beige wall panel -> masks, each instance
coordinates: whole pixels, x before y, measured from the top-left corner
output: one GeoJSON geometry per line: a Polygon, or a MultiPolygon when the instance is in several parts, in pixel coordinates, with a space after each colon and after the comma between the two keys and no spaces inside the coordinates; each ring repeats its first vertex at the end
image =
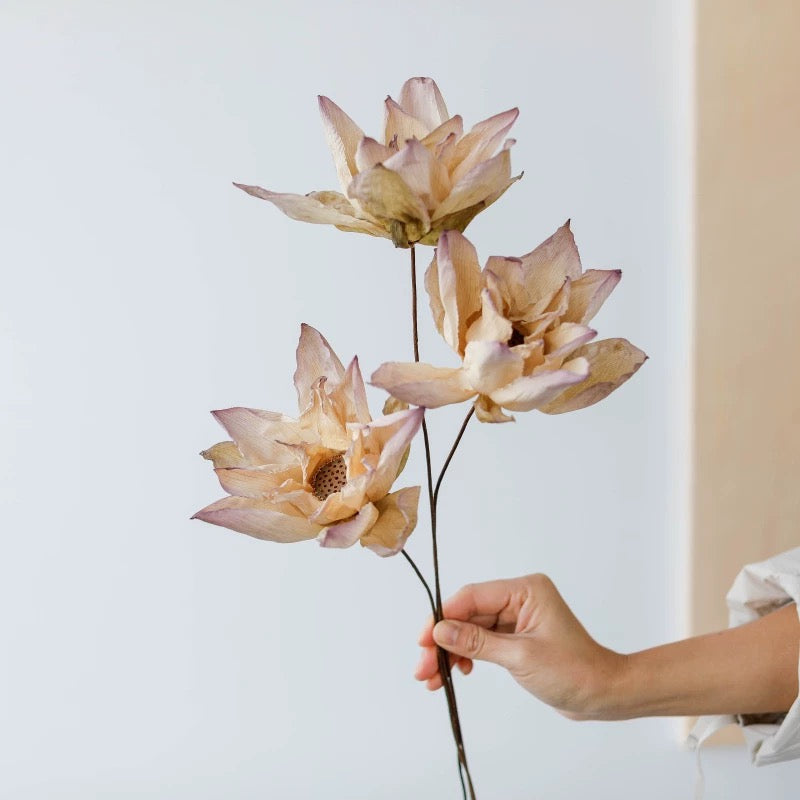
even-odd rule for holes
{"type": "Polygon", "coordinates": [[[728,624],[724,597],[740,566],[800,544],[800,2],[796,0],[699,0],[697,7],[696,281],[695,286],[694,461],[691,614],[692,633],[703,633],[728,624]]]}

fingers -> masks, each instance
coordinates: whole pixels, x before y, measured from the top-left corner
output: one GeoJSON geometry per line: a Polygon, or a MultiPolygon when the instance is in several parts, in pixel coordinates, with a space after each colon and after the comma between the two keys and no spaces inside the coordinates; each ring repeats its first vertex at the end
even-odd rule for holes
{"type": "Polygon", "coordinates": [[[462,657],[493,662],[512,670],[518,659],[521,643],[519,637],[487,630],[479,625],[451,620],[445,620],[435,625],[433,633],[435,641],[443,648],[462,657]]]}
{"type": "MultiPolygon", "coordinates": [[[[414,674],[416,679],[422,681],[426,681],[438,676],[439,672],[438,656],[436,647],[429,647],[423,649],[420,659],[414,674]]],[[[472,664],[471,659],[462,657],[452,654],[448,654],[450,666],[457,667],[465,674],[469,674],[472,668],[472,664]]]]}

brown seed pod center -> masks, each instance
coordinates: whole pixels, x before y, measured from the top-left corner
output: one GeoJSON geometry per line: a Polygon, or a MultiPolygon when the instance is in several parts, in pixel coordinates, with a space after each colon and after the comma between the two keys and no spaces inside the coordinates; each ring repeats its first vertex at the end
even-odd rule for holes
{"type": "Polygon", "coordinates": [[[345,484],[347,479],[345,462],[342,455],[338,455],[320,464],[309,479],[315,497],[322,501],[332,494],[340,490],[345,484]]]}

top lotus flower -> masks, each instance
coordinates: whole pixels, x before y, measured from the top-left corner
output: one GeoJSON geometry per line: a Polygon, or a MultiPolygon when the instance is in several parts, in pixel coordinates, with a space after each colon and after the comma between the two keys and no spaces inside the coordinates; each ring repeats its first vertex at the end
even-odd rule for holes
{"type": "Polygon", "coordinates": [[[407,247],[416,243],[435,245],[442,230],[463,230],[480,211],[494,203],[519,176],[511,177],[510,152],[514,139],[503,140],[519,113],[515,107],[476,124],[466,135],[460,115],[450,117],[439,89],[430,77],[409,78],[400,90],[399,103],[387,96],[383,143],[366,136],[356,123],[326,96],[318,99],[327,137],[344,195],[334,191],[319,191],[304,195],[278,193],[255,186],[235,184],[249,194],[272,202],[288,216],[301,221],[336,225],[339,229],[390,238],[397,247],[407,247]]]}

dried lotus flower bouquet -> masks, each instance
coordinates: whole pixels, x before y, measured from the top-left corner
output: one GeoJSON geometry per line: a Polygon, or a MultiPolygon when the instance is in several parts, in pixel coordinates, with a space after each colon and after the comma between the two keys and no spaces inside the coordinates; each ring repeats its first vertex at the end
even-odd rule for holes
{"type": "MultiPolygon", "coordinates": [[[[569,222],[524,256],[490,256],[482,266],[474,245],[462,234],[472,219],[499,198],[520,176],[512,176],[508,133],[519,113],[513,108],[477,123],[465,134],[461,116],[450,116],[436,83],[431,78],[412,78],[403,85],[398,101],[386,98],[384,131],[379,138],[368,137],[344,111],[326,97],[318,98],[322,119],[342,190],[289,194],[236,183],[247,193],[268,201],[292,218],[390,239],[395,247],[410,249],[413,361],[383,363],[371,375],[370,383],[389,393],[381,416],[372,417],[357,356],[345,367],[324,336],[310,325],[301,325],[294,379],[298,400],[297,418],[278,412],[236,407],[213,413],[230,438],[203,451],[227,496],[198,511],[193,517],[265,540],[291,543],[315,538],[322,547],[346,548],[358,543],[383,557],[402,554],[423,584],[435,621],[443,618],[437,540],[437,499],[444,475],[473,416],[482,424],[513,421],[513,413],[535,410],[550,414],[579,410],[602,400],[635,373],[647,356],[624,338],[599,339],[589,323],[621,279],[620,270],[583,269],[569,222]],[[403,547],[417,525],[420,485],[395,487],[420,429],[427,467],[426,488],[433,558],[432,586],[403,547]],[[418,360],[416,247],[423,244],[435,247],[424,279],[436,328],[461,362],[457,367],[429,365],[418,360]],[[434,483],[428,428],[428,410],[455,403],[468,403],[463,425],[434,483]]],[[[459,780],[464,798],[477,798],[463,741],[448,656],[439,648],[438,659],[456,747],[459,780]]]]}

